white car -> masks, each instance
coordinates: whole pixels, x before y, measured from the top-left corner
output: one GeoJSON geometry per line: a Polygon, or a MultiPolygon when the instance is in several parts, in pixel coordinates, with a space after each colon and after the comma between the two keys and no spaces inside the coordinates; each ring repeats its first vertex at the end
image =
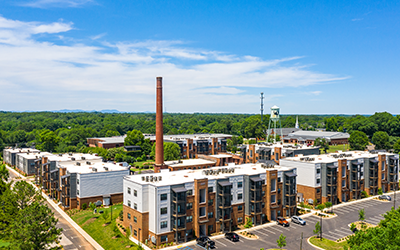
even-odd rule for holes
{"type": "Polygon", "coordinates": [[[301,218],[297,216],[292,216],[291,219],[293,223],[296,223],[302,225],[306,225],[306,221],[301,218]]]}

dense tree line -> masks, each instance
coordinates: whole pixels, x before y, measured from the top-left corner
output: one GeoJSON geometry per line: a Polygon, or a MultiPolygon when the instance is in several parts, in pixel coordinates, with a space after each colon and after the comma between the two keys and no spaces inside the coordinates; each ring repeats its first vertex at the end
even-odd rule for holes
{"type": "MultiPolygon", "coordinates": [[[[70,113],[38,112],[0,112],[0,150],[6,146],[34,146],[39,149],[54,152],[72,152],[85,150],[86,144],[86,139],[90,137],[105,137],[117,135],[123,135],[133,130],[137,130],[143,133],[155,134],[155,113],[102,113],[92,112],[70,113]]],[[[268,127],[269,115],[264,115],[262,124],[260,115],[240,114],[216,114],[196,113],[192,114],[166,113],[164,117],[164,134],[222,133],[230,134],[247,138],[265,138],[265,133],[268,127]]],[[[366,135],[368,141],[378,145],[378,148],[393,148],[400,147],[400,115],[394,116],[386,112],[369,116],[355,115],[351,116],[341,115],[298,115],[300,127],[305,130],[314,130],[318,128],[325,128],[329,131],[336,131],[352,133],[358,131],[366,135]]],[[[281,116],[282,127],[295,127],[296,115],[281,116]]],[[[151,153],[151,147],[145,142],[146,154],[151,153]]],[[[365,137],[361,136],[364,141],[361,146],[365,146],[365,137]]],[[[354,145],[358,144],[359,133],[354,145]]],[[[134,142],[129,145],[136,145],[134,142]]]]}

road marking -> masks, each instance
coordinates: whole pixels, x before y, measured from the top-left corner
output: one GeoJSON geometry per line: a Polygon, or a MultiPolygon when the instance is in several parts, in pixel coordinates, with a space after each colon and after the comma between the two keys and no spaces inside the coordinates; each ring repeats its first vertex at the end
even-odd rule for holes
{"type": "Polygon", "coordinates": [[[228,246],[223,243],[219,241],[217,241],[218,243],[223,245],[224,246],[228,246]]]}
{"type": "Polygon", "coordinates": [[[342,233],[340,234],[335,232],[329,231],[328,234],[332,234],[338,236],[336,237],[342,238],[348,235],[349,234],[345,233],[343,235],[343,231],[339,231],[342,233]]]}
{"type": "Polygon", "coordinates": [[[225,238],[223,238],[224,240],[232,244],[236,244],[234,242],[230,241],[225,238]]]}
{"type": "Polygon", "coordinates": [[[259,233],[265,236],[269,236],[269,235],[260,231],[255,232],[258,233],[259,233]]]}
{"type": "Polygon", "coordinates": [[[273,229],[280,232],[284,232],[282,231],[281,230],[274,227],[270,227],[270,229],[273,229]]]}
{"type": "Polygon", "coordinates": [[[273,232],[269,230],[265,229],[262,229],[270,233],[275,234],[277,233],[275,232],[273,232]]]}

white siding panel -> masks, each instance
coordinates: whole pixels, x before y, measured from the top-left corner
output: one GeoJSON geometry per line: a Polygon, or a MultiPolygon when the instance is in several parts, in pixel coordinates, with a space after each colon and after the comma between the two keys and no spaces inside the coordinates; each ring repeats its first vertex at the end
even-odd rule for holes
{"type": "Polygon", "coordinates": [[[297,184],[302,185],[313,187],[317,187],[316,182],[316,167],[314,163],[298,162],[297,162],[281,159],[280,162],[280,166],[291,167],[297,168],[297,176],[296,180],[297,184]]]}
{"type": "Polygon", "coordinates": [[[79,174],[80,183],[79,186],[79,193],[78,197],[82,198],[86,197],[99,196],[117,193],[123,193],[123,177],[130,174],[128,169],[123,171],[118,171],[102,172],[83,174],[79,174]]]}

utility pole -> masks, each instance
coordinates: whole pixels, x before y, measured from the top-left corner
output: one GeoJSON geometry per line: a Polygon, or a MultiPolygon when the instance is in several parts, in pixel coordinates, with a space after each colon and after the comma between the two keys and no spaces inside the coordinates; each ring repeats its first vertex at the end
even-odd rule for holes
{"type": "Polygon", "coordinates": [[[302,243],[303,237],[303,233],[302,231],[301,236],[300,249],[301,250],[302,250],[302,243]]]}
{"type": "Polygon", "coordinates": [[[320,212],[319,216],[320,214],[320,228],[321,226],[320,231],[320,237],[322,240],[322,216],[320,212]]]}

